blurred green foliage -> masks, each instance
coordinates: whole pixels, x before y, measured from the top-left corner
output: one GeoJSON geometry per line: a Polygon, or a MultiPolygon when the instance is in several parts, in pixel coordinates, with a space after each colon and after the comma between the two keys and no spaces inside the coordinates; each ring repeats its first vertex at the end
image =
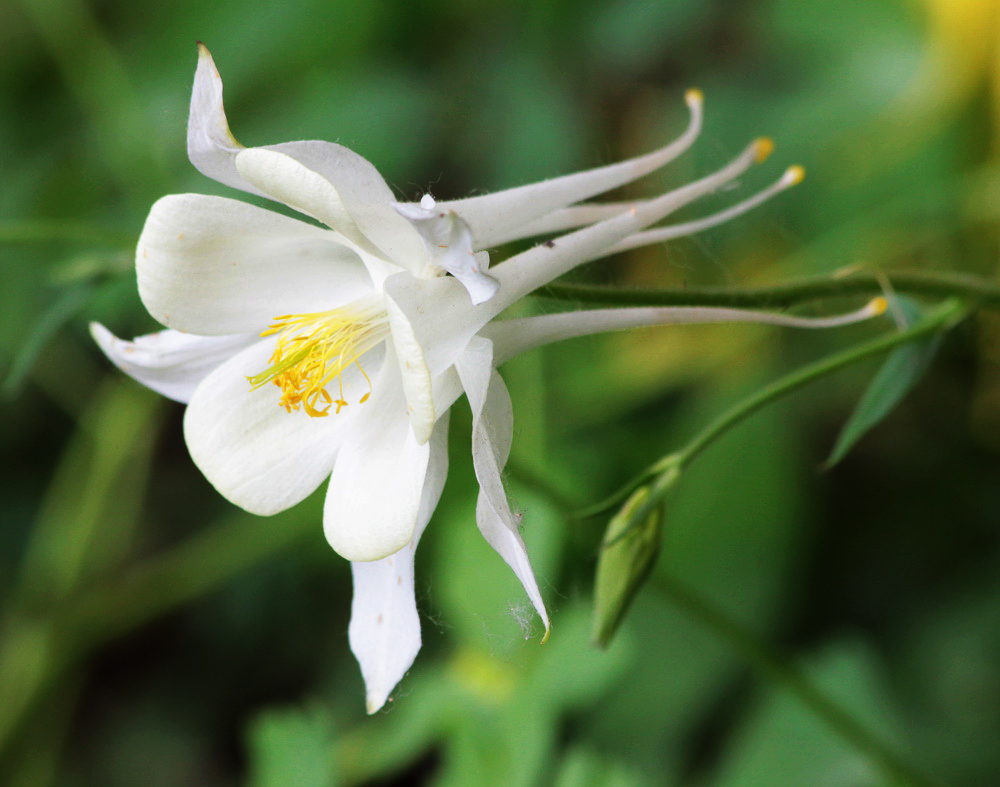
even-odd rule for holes
{"type": "MultiPolygon", "coordinates": [[[[765,409],[707,450],[682,478],[665,511],[663,554],[608,652],[589,645],[590,594],[604,520],[573,517],[679,446],[726,407],[795,366],[873,334],[869,326],[799,337],[762,327],[668,327],[547,348],[507,365],[517,424],[508,486],[525,517],[525,537],[554,619],[551,641],[540,648],[523,591],[475,530],[469,416],[455,408],[451,478],[416,559],[425,648],[386,712],[366,718],[361,681],[346,644],[351,575],[322,539],[319,497],[269,520],[231,509],[193,468],[180,437],[180,408],[122,378],[92,347],[85,324],[97,319],[124,337],[156,328],[139,303],[128,259],[149,204],[169,191],[227,193],[185,161],[184,130],[197,39],[209,44],[224,76],[232,129],[248,145],[317,137],[342,142],[372,160],[402,197],[467,195],[602,163],[656,146],[684,126],[683,89],[697,85],[707,94],[706,132],[694,152],[628,194],[650,194],[708,171],[759,133],[776,138],[778,166],[799,162],[811,173],[799,190],[715,231],[593,265],[586,280],[656,286],[777,282],[854,266],[996,274],[1000,194],[997,11],[994,0],[554,0],[550,2],[294,0],[279,5],[113,0],[17,0],[0,6],[0,272],[0,374],[5,379],[0,557],[0,783],[15,785],[317,784],[718,785],[887,784],[876,757],[850,741],[675,593],[677,580],[742,635],[773,643],[816,689],[927,778],[961,786],[1000,783],[1000,322],[989,312],[947,339],[912,395],[827,474],[818,470],[879,364],[854,368],[765,409]]],[[[732,200],[721,193],[689,215],[732,200]]],[[[748,174],[745,190],[767,181],[748,174]]]]}

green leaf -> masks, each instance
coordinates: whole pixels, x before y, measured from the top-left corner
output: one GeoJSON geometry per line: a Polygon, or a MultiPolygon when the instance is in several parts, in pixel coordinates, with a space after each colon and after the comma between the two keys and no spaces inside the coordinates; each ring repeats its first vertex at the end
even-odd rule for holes
{"type": "Polygon", "coordinates": [[[334,760],[333,727],[328,715],[318,707],[306,710],[296,709],[268,710],[257,716],[249,726],[247,737],[251,760],[248,784],[252,787],[332,787],[339,783],[334,760]]]}
{"type": "Polygon", "coordinates": [[[81,310],[92,292],[92,288],[87,284],[79,284],[65,290],[40,317],[27,337],[22,343],[0,388],[0,392],[9,399],[16,395],[39,355],[51,337],[81,310]]]}
{"type": "MultiPolygon", "coordinates": [[[[846,742],[796,698],[772,685],[743,721],[739,730],[723,755],[718,772],[710,783],[714,787],[748,787],[767,784],[776,787],[799,785],[854,785],[858,787],[883,787],[895,783],[870,756],[846,742]]],[[[900,718],[887,687],[883,666],[871,648],[862,642],[845,641],[833,643],[805,665],[806,672],[819,689],[860,720],[882,740],[902,749],[909,758],[910,752],[900,745],[902,737],[900,718]]]]}
{"type": "MultiPolygon", "coordinates": [[[[825,465],[828,469],[839,463],[863,436],[885,418],[903,399],[922,377],[935,353],[942,334],[938,333],[902,346],[890,354],[862,397],[858,405],[842,429],[825,465]]],[[[920,306],[910,299],[897,296],[894,300],[908,326],[917,322],[923,314],[920,306]]]]}

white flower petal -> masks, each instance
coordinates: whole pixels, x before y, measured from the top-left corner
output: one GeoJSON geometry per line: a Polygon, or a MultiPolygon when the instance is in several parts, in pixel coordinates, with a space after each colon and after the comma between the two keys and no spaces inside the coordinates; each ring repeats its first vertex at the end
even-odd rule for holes
{"type": "Polygon", "coordinates": [[[454,212],[436,209],[432,200],[426,194],[420,205],[395,204],[395,209],[404,217],[410,221],[425,242],[432,265],[451,274],[462,283],[468,292],[473,304],[478,304],[488,300],[494,296],[499,286],[497,280],[484,272],[489,255],[478,255],[474,252],[471,232],[467,224],[454,212]]]}
{"type": "Polygon", "coordinates": [[[518,577],[545,626],[547,635],[550,624],[524,543],[518,529],[519,521],[510,509],[500,475],[509,455],[513,432],[513,412],[508,390],[493,365],[492,342],[476,336],[455,365],[469,401],[473,416],[473,462],[481,490],[477,503],[477,524],[487,542],[497,551],[518,577]]]}
{"type": "Polygon", "coordinates": [[[269,149],[289,155],[330,182],[342,199],[350,216],[363,235],[396,264],[417,273],[426,263],[426,255],[420,238],[412,226],[393,209],[394,195],[379,172],[368,160],[342,145],[323,141],[301,141],[268,146],[269,149]]]}
{"type": "Polygon", "coordinates": [[[559,232],[584,226],[618,215],[635,206],[637,202],[607,202],[603,203],[588,203],[555,210],[518,228],[516,238],[529,238],[541,235],[559,232]]]}
{"type": "Polygon", "coordinates": [[[207,337],[167,330],[137,337],[132,341],[119,339],[100,323],[90,323],[91,335],[106,355],[117,367],[145,386],[171,399],[184,403],[189,401],[196,387],[209,373],[238,352],[260,340],[256,334],[243,334],[207,337]]]}
{"type": "Polygon", "coordinates": [[[335,233],[236,200],[192,194],[166,196],[153,205],[139,241],[136,260],[139,295],[155,319],[170,327],[203,336],[260,332],[278,315],[326,310],[358,298],[372,289],[371,281],[357,255],[343,244],[335,233]]]}
{"type": "Polygon", "coordinates": [[[731,162],[713,174],[654,199],[639,203],[620,213],[561,237],[550,243],[540,244],[505,261],[491,270],[501,285],[497,295],[484,303],[473,306],[450,278],[422,279],[401,274],[390,277],[384,282],[384,291],[406,318],[408,331],[422,349],[423,357],[432,379],[441,373],[457,359],[471,337],[514,302],[577,266],[606,254],[615,244],[663,218],[680,207],[719,188],[744,172],[755,162],[766,157],[771,145],[770,140],[756,140],[731,162]]]}
{"type": "Polygon", "coordinates": [[[515,255],[491,270],[501,283],[500,295],[485,304],[483,314],[491,318],[515,301],[582,264],[606,255],[620,242],[629,236],[661,220],[678,209],[722,187],[742,174],[754,164],[765,159],[774,145],[770,140],[762,138],[754,141],[729,163],[716,172],[687,185],[653,199],[635,203],[628,210],[515,255]]]}
{"type": "Polygon", "coordinates": [[[335,551],[351,561],[367,561],[378,560],[396,552],[410,541],[416,528],[429,455],[429,443],[418,443],[410,427],[397,365],[389,361],[383,364],[381,375],[368,402],[360,406],[364,416],[356,417],[350,424],[334,465],[324,509],[324,527],[327,539],[335,551]]]}
{"type": "Polygon", "coordinates": [[[350,216],[341,196],[329,181],[291,156],[268,148],[259,147],[242,150],[236,157],[236,168],[243,177],[269,197],[289,206],[326,224],[355,243],[364,244],[364,238],[350,216]]]}
{"type": "Polygon", "coordinates": [[[394,554],[376,561],[351,563],[354,587],[349,636],[351,649],[359,663],[366,687],[366,704],[368,713],[374,713],[383,706],[392,690],[410,667],[421,645],[420,626],[414,593],[413,563],[417,544],[438,502],[447,475],[448,463],[447,442],[448,416],[447,412],[434,429],[416,529],[410,542],[394,554]]]}
{"type": "Polygon", "coordinates": [[[781,178],[757,193],[728,208],[702,218],[636,233],[610,248],[609,253],[614,253],[651,244],[664,242],[672,239],[691,235],[722,224],[753,209],[779,193],[799,184],[804,177],[804,169],[800,166],[793,166],[788,168],[781,178]]]}
{"type": "Polygon", "coordinates": [[[548,213],[615,188],[652,172],[676,158],[689,148],[700,132],[702,116],[702,99],[699,91],[689,91],[685,98],[691,111],[691,120],[686,131],[675,141],[654,152],[618,163],[499,192],[465,199],[438,203],[439,208],[455,211],[470,225],[478,250],[509,240],[524,236],[518,230],[548,213]]]}
{"type": "MultiPolygon", "coordinates": [[[[279,404],[280,391],[270,384],[252,391],[247,377],[267,369],[274,346],[273,340],[263,339],[220,366],[198,386],[185,413],[184,424],[185,439],[194,462],[217,490],[233,503],[253,513],[268,515],[284,510],[305,498],[329,476],[340,444],[350,424],[365,406],[352,404],[338,415],[314,418],[301,411],[287,413],[279,404]]],[[[367,389],[367,384],[357,369],[349,369],[343,376],[346,400],[356,403],[367,389]]],[[[377,376],[385,351],[378,347],[364,356],[363,362],[370,376],[377,376]]]]}
{"type": "Polygon", "coordinates": [[[401,384],[406,401],[406,410],[415,439],[420,444],[425,443],[430,437],[436,417],[432,377],[424,355],[422,346],[411,325],[408,317],[397,304],[392,296],[385,292],[385,304],[393,337],[393,344],[399,368],[401,384]]]}
{"type": "Polygon", "coordinates": [[[263,194],[244,180],[237,171],[234,163],[236,154],[245,147],[232,136],[223,106],[223,83],[209,50],[199,42],[198,47],[199,58],[191,98],[187,132],[187,148],[190,161],[202,173],[226,185],[258,195],[263,194]]]}
{"type": "Polygon", "coordinates": [[[325,223],[370,253],[383,257],[408,270],[419,271],[427,265],[427,253],[421,238],[411,225],[391,208],[394,197],[382,178],[369,162],[341,145],[319,141],[302,141],[242,151],[236,158],[236,167],[244,178],[269,196],[325,223]]]}
{"type": "Polygon", "coordinates": [[[498,297],[479,305],[472,305],[464,287],[453,277],[425,279],[398,273],[384,281],[384,293],[387,303],[391,300],[405,318],[409,331],[422,351],[431,378],[444,372],[464,349],[469,340],[496,312],[498,297]]]}

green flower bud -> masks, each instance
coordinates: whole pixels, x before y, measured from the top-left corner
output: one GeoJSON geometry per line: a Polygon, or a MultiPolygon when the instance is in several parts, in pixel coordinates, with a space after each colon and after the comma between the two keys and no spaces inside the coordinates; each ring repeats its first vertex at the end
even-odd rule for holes
{"type": "MultiPolygon", "coordinates": [[[[592,640],[598,647],[607,647],[632,600],[652,569],[660,548],[663,513],[659,504],[663,491],[660,482],[651,486],[640,486],[629,498],[621,509],[610,521],[599,554],[595,583],[595,600],[593,617],[592,640]],[[662,493],[653,497],[654,491],[662,493]]],[[[671,477],[667,486],[671,485],[677,473],[673,471],[666,474],[671,477]]]]}

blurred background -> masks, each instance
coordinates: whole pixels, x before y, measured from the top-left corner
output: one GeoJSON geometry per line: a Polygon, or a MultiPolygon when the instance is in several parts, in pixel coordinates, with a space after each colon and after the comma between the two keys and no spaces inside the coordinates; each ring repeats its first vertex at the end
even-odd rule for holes
{"type": "MultiPolygon", "coordinates": [[[[228,193],[186,162],[184,132],[198,39],[210,46],[225,82],[233,133],[247,146],[316,137],[346,144],[373,162],[401,197],[457,197],[594,166],[657,147],[685,126],[684,89],[699,86],[706,95],[706,130],[693,152],[626,193],[649,196],[712,170],[761,133],[776,138],[776,155],[740,185],[684,214],[698,217],[762,186],[794,162],[810,173],[803,186],[716,230],[591,265],[584,281],[663,287],[767,284],[846,269],[960,271],[995,277],[1000,215],[1000,20],[994,0],[557,0],[553,2],[301,0],[270,4],[96,0],[15,0],[0,5],[0,363],[4,472],[0,479],[0,782],[11,785],[675,785],[875,785],[888,783],[875,758],[751,664],[741,650],[676,597],[675,581],[780,652],[856,722],[928,779],[955,785],[1000,784],[1000,324],[984,311],[949,335],[916,391],[832,471],[821,465],[879,362],[859,365],[764,409],[697,459],[669,501],[661,559],[609,650],[588,644],[594,567],[606,518],[575,516],[689,438],[723,409],[786,371],[887,329],[869,325],[807,335],[749,326],[664,328],[550,346],[507,365],[517,427],[507,486],[525,518],[525,535],[555,626],[544,648],[517,580],[476,531],[467,408],[454,408],[449,485],[417,554],[417,594],[423,617],[424,650],[385,711],[365,717],[362,680],[347,643],[351,572],[323,540],[320,494],[269,520],[242,513],[221,498],[190,463],[181,435],[182,407],[143,389],[109,366],[86,333],[92,319],[127,337],[157,329],[136,295],[131,252],[151,202],[169,192],[228,193]]],[[[554,307],[538,298],[521,313],[554,307]]]]}

